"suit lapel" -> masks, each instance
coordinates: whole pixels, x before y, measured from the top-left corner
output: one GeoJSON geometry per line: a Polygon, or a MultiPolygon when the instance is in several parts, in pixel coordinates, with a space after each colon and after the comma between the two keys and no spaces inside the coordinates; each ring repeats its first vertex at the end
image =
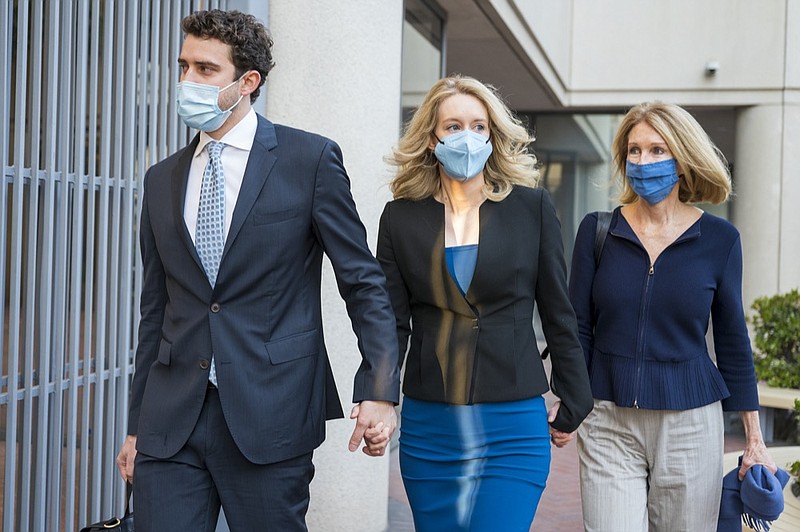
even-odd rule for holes
{"type": "Polygon", "coordinates": [[[176,230],[180,234],[181,240],[199,267],[203,271],[202,263],[197,252],[185,222],[184,215],[184,209],[188,179],[192,160],[199,141],[199,135],[196,135],[190,144],[186,147],[181,155],[178,159],[175,169],[171,176],[172,198],[173,203],[172,208],[176,230]]]}
{"type": "Polygon", "coordinates": [[[226,240],[222,258],[223,261],[229,251],[261,191],[277,159],[272,149],[277,146],[277,139],[274,125],[258,114],[258,124],[256,134],[248,159],[241,187],[226,240]]]}
{"type": "MultiPolygon", "coordinates": [[[[270,151],[278,145],[274,125],[262,117],[258,115],[258,125],[234,211],[223,254],[223,260],[244,223],[258,196],[276,160],[276,156],[270,151]]],[[[184,209],[188,179],[192,160],[199,141],[199,135],[196,135],[180,156],[171,177],[172,207],[175,225],[182,241],[200,269],[204,271],[201,261],[184,220],[184,209]]]]}

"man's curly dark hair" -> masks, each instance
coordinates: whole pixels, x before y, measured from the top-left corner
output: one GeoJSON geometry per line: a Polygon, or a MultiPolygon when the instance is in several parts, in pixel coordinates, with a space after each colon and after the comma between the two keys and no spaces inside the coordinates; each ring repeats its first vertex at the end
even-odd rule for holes
{"type": "Polygon", "coordinates": [[[273,40],[267,28],[253,16],[237,11],[224,11],[215,9],[206,11],[198,11],[184,18],[181,23],[182,29],[185,33],[202,39],[213,38],[231,46],[231,58],[234,65],[237,79],[250,70],[257,70],[261,76],[261,81],[259,87],[249,95],[252,104],[260,94],[260,88],[264,83],[269,72],[273,68],[272,51],[273,40]]]}

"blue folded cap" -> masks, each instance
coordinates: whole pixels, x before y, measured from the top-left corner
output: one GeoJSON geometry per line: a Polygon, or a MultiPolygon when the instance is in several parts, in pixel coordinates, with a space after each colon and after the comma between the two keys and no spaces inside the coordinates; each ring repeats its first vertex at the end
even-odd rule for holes
{"type": "Polygon", "coordinates": [[[751,528],[759,532],[768,532],[773,522],[779,517],[784,508],[783,489],[789,480],[789,474],[778,467],[777,474],[772,474],[768,469],[760,464],[756,464],[749,469],[741,482],[738,478],[738,471],[743,457],[739,456],[739,467],[732,470],[724,477],[717,532],[740,532],[742,521],[751,528]]]}

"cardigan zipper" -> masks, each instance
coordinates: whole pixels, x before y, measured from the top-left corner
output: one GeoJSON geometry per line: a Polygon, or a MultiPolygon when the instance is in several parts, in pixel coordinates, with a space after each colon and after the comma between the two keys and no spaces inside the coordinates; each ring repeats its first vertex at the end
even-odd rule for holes
{"type": "MultiPolygon", "coordinates": [[[[654,263],[650,263],[646,278],[639,317],[640,320],[635,357],[636,364],[635,389],[633,408],[639,408],[638,399],[641,383],[642,364],[644,360],[645,320],[649,306],[648,302],[649,292],[654,273],[654,263]]],[[[673,242],[668,245],[661,253],[657,259],[664,255],[668,250],[676,245],[689,240],[697,238],[700,236],[699,228],[691,233],[686,232],[673,242]]],[[[622,237],[632,242],[647,254],[647,251],[635,235],[631,235],[617,231],[610,231],[609,234],[622,237]]],[[[701,217],[692,227],[702,220],[702,215],[701,217]]]]}
{"type": "Polygon", "coordinates": [[[645,285],[641,304],[639,320],[639,331],[637,343],[636,358],[636,373],[635,394],[633,407],[638,409],[638,397],[641,384],[641,375],[644,356],[644,339],[646,328],[647,311],[649,307],[648,303],[649,291],[651,284],[651,280],[654,274],[654,265],[650,264],[648,272],[645,281],[645,285]]]}

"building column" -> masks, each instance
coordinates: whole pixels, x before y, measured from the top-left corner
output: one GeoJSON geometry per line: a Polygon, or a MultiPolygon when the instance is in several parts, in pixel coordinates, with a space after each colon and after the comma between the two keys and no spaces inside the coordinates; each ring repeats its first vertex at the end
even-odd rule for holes
{"type": "MultiPolygon", "coordinates": [[[[784,293],[796,288],[800,288],[800,90],[787,91],[787,98],[783,108],[783,122],[784,132],[782,142],[781,195],[780,212],[781,222],[778,285],[779,292],[784,293]]],[[[795,60],[800,60],[800,52],[794,51],[795,60]]],[[[800,15],[800,7],[796,10],[800,15]]]]}
{"type": "Polygon", "coordinates": [[[743,295],[745,309],[749,312],[753,299],[787,291],[800,285],[800,218],[797,214],[800,203],[800,184],[797,170],[800,166],[800,154],[797,148],[797,137],[800,132],[800,108],[796,105],[775,104],[744,108],[737,113],[736,156],[734,163],[734,196],[730,218],[742,234],[744,270],[743,295]]]}
{"type": "MultiPolygon", "coordinates": [[[[354,197],[363,222],[367,229],[369,245],[375,251],[379,217],[390,194],[387,184],[391,174],[383,159],[397,142],[401,126],[401,62],[403,15],[403,0],[311,0],[304,2],[269,2],[269,27],[274,40],[274,60],[276,64],[267,81],[267,117],[272,121],[318,133],[333,139],[341,146],[354,197]]],[[[352,454],[346,448],[355,423],[347,419],[327,422],[327,440],[315,453],[316,476],[311,486],[311,504],[307,523],[311,531],[384,531],[387,526],[389,456],[381,458],[366,457],[360,450],[352,454]]],[[[326,343],[346,415],[351,409],[353,378],[361,360],[354,334],[327,259],[323,275],[323,315],[326,343]]]]}

